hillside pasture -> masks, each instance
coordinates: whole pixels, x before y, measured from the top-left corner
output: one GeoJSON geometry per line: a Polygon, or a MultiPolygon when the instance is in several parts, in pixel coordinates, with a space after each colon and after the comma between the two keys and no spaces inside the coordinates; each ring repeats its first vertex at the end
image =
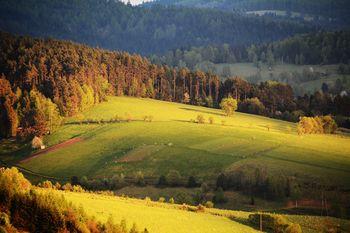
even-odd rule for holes
{"type": "MultiPolygon", "coordinates": [[[[83,207],[87,214],[94,216],[100,221],[105,222],[111,215],[115,223],[126,219],[129,228],[134,221],[140,230],[146,228],[151,232],[162,232],[166,233],[175,232],[184,233],[190,232],[207,233],[218,232],[222,233],[229,232],[245,233],[256,232],[260,232],[253,228],[248,220],[249,215],[254,212],[226,210],[212,208],[211,210],[207,208],[202,212],[196,212],[196,207],[186,206],[174,204],[161,203],[148,200],[143,200],[125,197],[107,196],[95,194],[66,192],[60,192],[67,200],[83,207]]],[[[349,220],[343,220],[330,217],[308,216],[286,215],[283,216],[291,222],[300,224],[304,233],[310,233],[323,232],[332,228],[336,229],[338,226],[341,231],[347,232],[350,226],[349,220]]]]}
{"type": "MultiPolygon", "coordinates": [[[[132,176],[140,170],[146,176],[158,177],[166,174],[171,170],[177,170],[185,179],[192,174],[201,180],[214,181],[221,172],[236,168],[245,164],[253,164],[265,167],[270,174],[291,175],[305,180],[324,181],[344,187],[350,187],[350,137],[343,135],[314,135],[298,136],[296,132],[296,124],[249,114],[237,113],[232,117],[225,117],[221,110],[193,106],[147,99],[143,99],[124,97],[111,97],[108,102],[102,103],[83,113],[85,119],[92,119],[109,120],[117,115],[132,117],[132,122],[122,121],[118,123],[80,124],[77,119],[71,117],[61,129],[45,138],[46,145],[53,145],[79,136],[83,140],[70,146],[44,154],[21,163],[24,168],[47,175],[60,177],[85,176],[89,178],[104,177],[111,177],[117,173],[132,176]],[[206,120],[205,124],[193,123],[198,114],[202,114],[206,120]],[[142,120],[145,115],[154,117],[154,122],[146,122],[142,120]],[[214,124],[208,124],[208,117],[214,117],[214,124]]],[[[11,162],[16,164],[16,159],[11,162]]]]}
{"type": "Polygon", "coordinates": [[[233,232],[252,233],[259,232],[253,228],[232,220],[226,217],[217,216],[207,213],[199,213],[182,210],[178,208],[172,208],[171,205],[163,204],[158,205],[150,201],[139,200],[135,199],[118,197],[112,197],[92,194],[64,192],[63,194],[65,198],[79,206],[82,206],[88,214],[96,217],[98,221],[106,222],[109,217],[113,217],[114,222],[119,222],[126,218],[129,229],[132,223],[136,223],[139,229],[147,228],[148,232],[154,232],[171,233],[175,232],[182,233],[192,232],[203,233],[229,233],[233,232]]]}

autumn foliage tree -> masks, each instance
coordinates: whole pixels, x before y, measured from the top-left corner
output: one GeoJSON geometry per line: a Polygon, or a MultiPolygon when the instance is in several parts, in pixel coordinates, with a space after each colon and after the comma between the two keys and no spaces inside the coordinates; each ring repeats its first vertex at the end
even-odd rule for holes
{"type": "Polygon", "coordinates": [[[317,116],[315,117],[301,117],[300,121],[298,123],[297,128],[298,134],[334,134],[337,129],[337,125],[333,118],[330,116],[317,116]]]}
{"type": "Polygon", "coordinates": [[[3,75],[0,79],[0,136],[5,137],[11,137],[16,136],[17,129],[18,123],[18,119],[17,114],[15,110],[15,105],[17,101],[17,97],[16,96],[12,91],[10,83],[3,75]]]}
{"type": "Polygon", "coordinates": [[[220,104],[221,107],[223,111],[224,111],[227,116],[232,116],[233,114],[237,109],[237,100],[231,97],[227,97],[229,98],[223,98],[220,104]]]}

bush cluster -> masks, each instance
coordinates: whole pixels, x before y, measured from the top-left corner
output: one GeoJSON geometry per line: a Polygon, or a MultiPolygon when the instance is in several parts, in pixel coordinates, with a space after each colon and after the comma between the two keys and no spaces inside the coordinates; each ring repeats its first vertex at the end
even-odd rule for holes
{"type": "Polygon", "coordinates": [[[259,227],[260,225],[260,221],[262,221],[262,227],[264,231],[272,231],[276,233],[303,233],[299,224],[292,223],[283,217],[279,215],[275,215],[262,213],[261,214],[257,213],[249,215],[249,220],[254,226],[259,227]]]}
{"type": "Polygon", "coordinates": [[[335,133],[337,129],[337,125],[333,118],[330,116],[318,116],[314,117],[301,117],[297,127],[298,134],[333,134],[335,133]]]}
{"type": "Polygon", "coordinates": [[[268,174],[266,168],[262,166],[254,165],[242,165],[229,172],[220,174],[217,179],[216,185],[217,189],[221,188],[224,190],[229,190],[229,189],[241,191],[259,196],[266,198],[273,199],[273,200],[278,199],[288,198],[297,199],[301,194],[301,189],[300,185],[295,177],[279,176],[272,176],[268,174]]]}

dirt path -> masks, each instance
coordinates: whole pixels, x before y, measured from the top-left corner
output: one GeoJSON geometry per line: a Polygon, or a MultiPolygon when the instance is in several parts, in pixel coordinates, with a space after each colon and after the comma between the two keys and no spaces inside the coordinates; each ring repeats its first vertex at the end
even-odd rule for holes
{"type": "Polygon", "coordinates": [[[26,162],[32,159],[48,153],[61,149],[65,147],[67,147],[76,143],[83,141],[83,139],[81,138],[73,138],[66,141],[53,146],[47,148],[39,151],[20,161],[20,163],[26,162]]]}

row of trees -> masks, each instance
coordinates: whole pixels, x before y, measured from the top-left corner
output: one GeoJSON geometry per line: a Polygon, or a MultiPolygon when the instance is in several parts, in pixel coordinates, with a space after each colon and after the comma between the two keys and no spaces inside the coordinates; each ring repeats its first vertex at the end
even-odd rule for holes
{"type": "Polygon", "coordinates": [[[350,11],[346,0],[324,0],[320,1],[316,0],[233,0],[223,0],[219,1],[211,0],[210,1],[204,0],[195,0],[191,1],[181,0],[157,0],[150,3],[146,3],[146,5],[162,4],[165,5],[177,5],[190,7],[207,8],[213,8],[225,11],[257,11],[272,10],[286,11],[288,17],[292,18],[292,12],[297,12],[301,14],[301,18],[307,15],[315,16],[314,17],[313,21],[320,23],[336,26],[343,25],[347,25],[348,21],[348,16],[350,11]],[[332,21],[328,19],[332,17],[332,21]]]}
{"type": "Polygon", "coordinates": [[[247,58],[253,62],[260,60],[269,64],[272,65],[277,61],[281,63],[288,63],[304,65],[305,64],[325,64],[348,63],[350,59],[350,31],[344,31],[326,32],[322,31],[320,32],[295,36],[279,41],[255,46],[251,46],[248,50],[250,54],[247,58]]]}
{"type": "Polygon", "coordinates": [[[22,137],[35,135],[39,136],[52,131],[58,126],[63,117],[75,115],[97,103],[106,100],[107,95],[146,97],[218,108],[222,98],[231,96],[238,101],[238,107],[250,98],[258,98],[265,110],[257,112],[269,116],[278,116],[287,111],[291,113],[301,109],[305,115],[314,115],[337,114],[348,115],[349,97],[345,96],[333,97],[319,93],[294,100],[293,89],[288,85],[275,82],[265,82],[258,85],[249,83],[239,78],[231,78],[221,82],[218,76],[200,71],[191,71],[185,68],[177,69],[162,65],[154,65],[141,56],[118,52],[111,52],[63,41],[34,39],[27,37],[15,37],[5,33],[0,33],[0,52],[0,103],[1,137],[16,136],[18,129],[22,137]]]}
{"type": "Polygon", "coordinates": [[[223,63],[252,62],[258,66],[260,62],[267,64],[268,66],[272,66],[277,63],[287,63],[299,65],[312,64],[332,64],[341,63],[348,64],[350,57],[350,32],[346,31],[324,32],[320,32],[294,36],[289,38],[274,42],[259,44],[253,44],[249,46],[231,46],[228,44],[224,44],[216,46],[211,46],[195,47],[180,49],[169,51],[162,55],[151,55],[151,61],[157,64],[167,64],[176,67],[186,67],[190,69],[199,69],[215,71],[214,64],[223,63]]]}
{"type": "Polygon", "coordinates": [[[224,190],[235,190],[242,191],[247,194],[253,196],[259,196],[268,199],[276,200],[278,199],[289,198],[293,200],[300,198],[302,193],[301,186],[298,182],[295,177],[281,176],[273,176],[267,172],[266,168],[261,166],[253,165],[243,165],[229,172],[220,174],[217,178],[216,185],[216,189],[221,188],[224,190]]]}

